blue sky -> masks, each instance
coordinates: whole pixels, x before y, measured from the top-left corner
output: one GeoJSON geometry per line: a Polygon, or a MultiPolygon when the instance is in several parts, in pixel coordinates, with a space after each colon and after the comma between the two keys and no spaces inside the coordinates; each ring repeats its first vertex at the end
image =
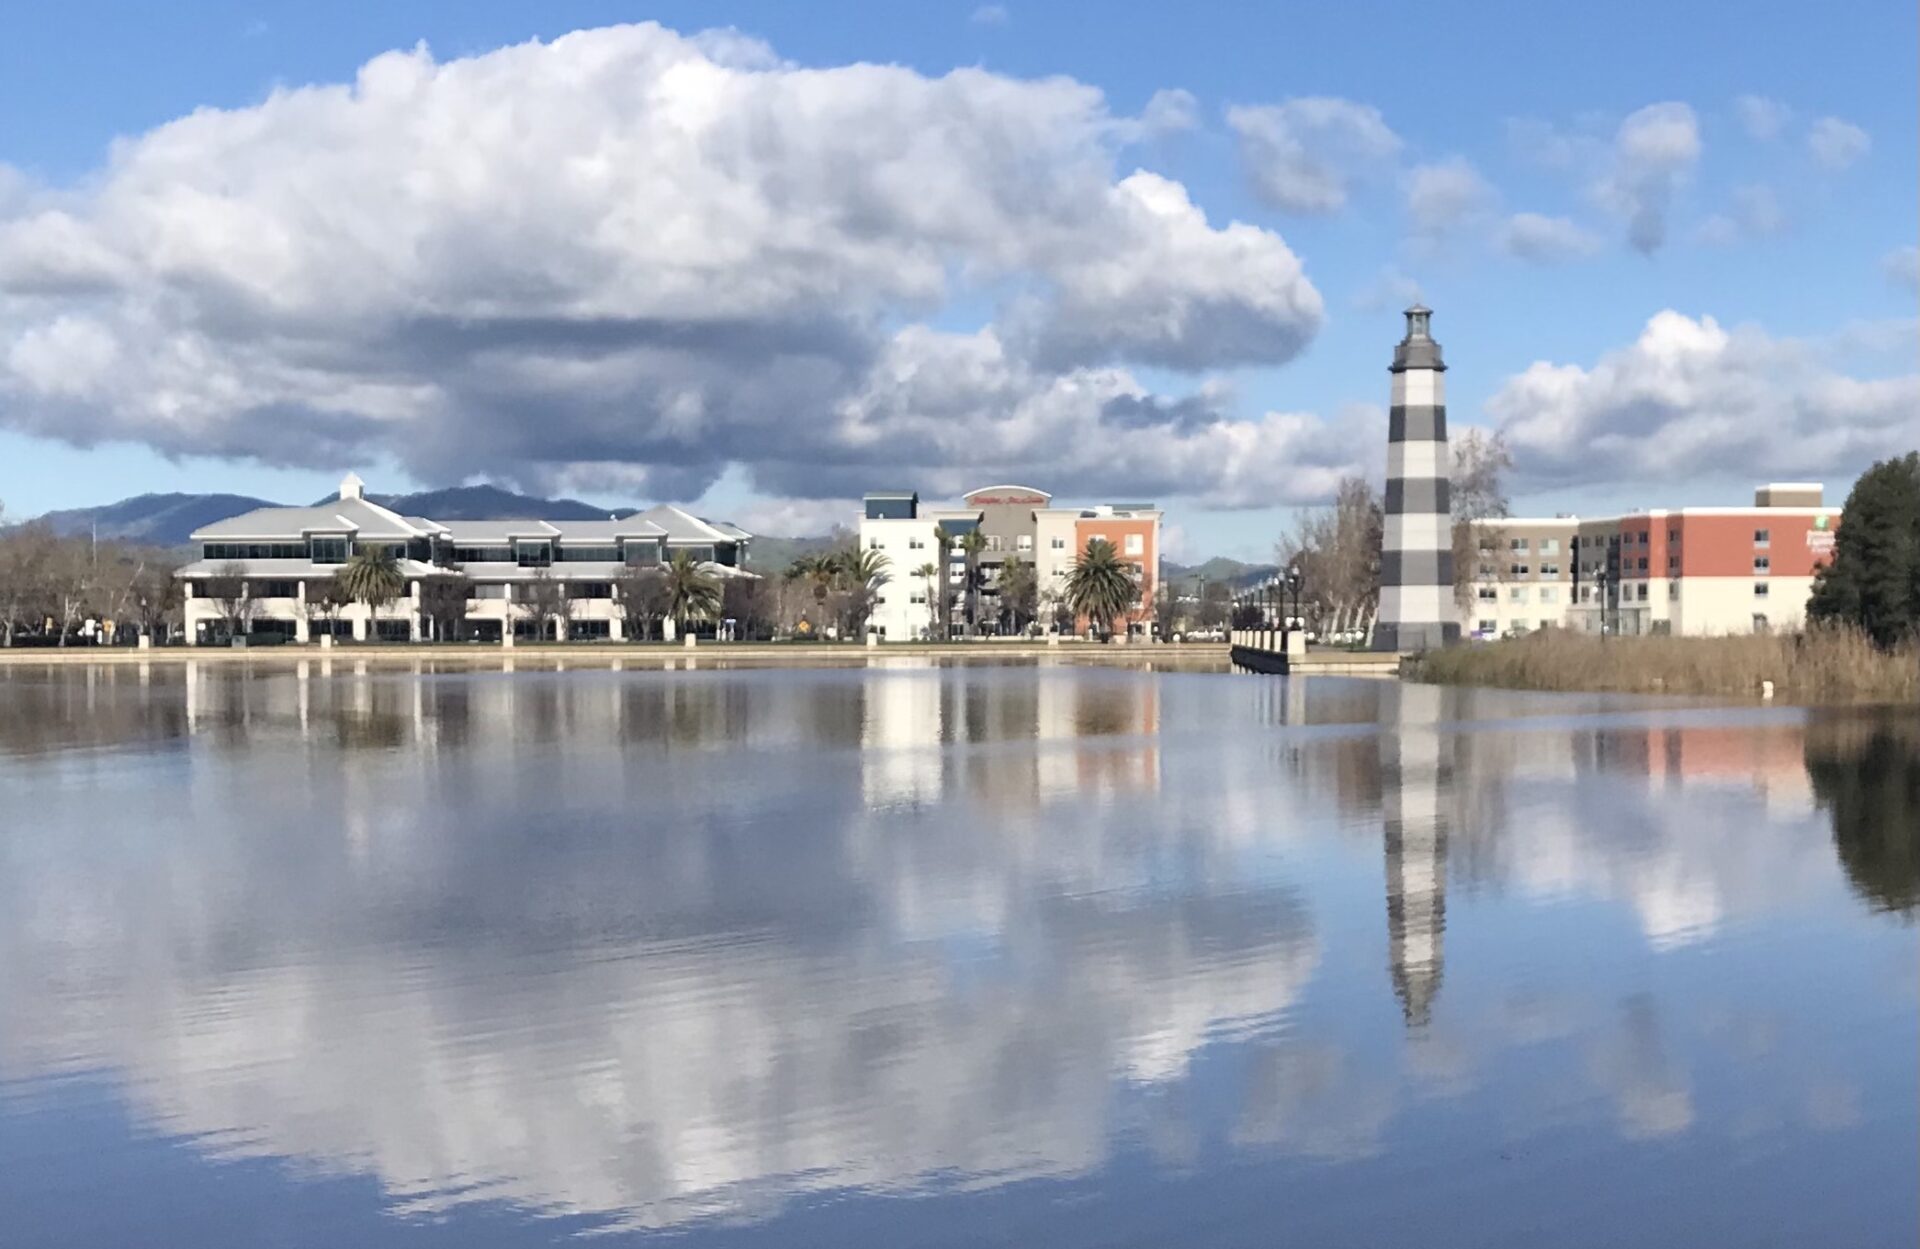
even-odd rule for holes
{"type": "MultiPolygon", "coordinates": [[[[1180,185],[1214,231],[1241,221],[1284,243],[1322,304],[1298,348],[1193,354],[1117,329],[1070,368],[1126,367],[1126,383],[1235,423],[1271,412],[1312,414],[1311,433],[1195,441],[1169,424],[1166,454],[1195,480],[1113,471],[1091,495],[1067,475],[1107,471],[1078,453],[1035,462],[1036,484],[1089,501],[1136,483],[1165,497],[1194,553],[1264,554],[1291,513],[1366,446],[1368,411],[1385,405],[1386,363],[1411,291],[1436,308],[1455,424],[1506,425],[1517,444],[1516,505],[1543,512],[1737,501],[1760,476],[1820,477],[1838,489],[1874,455],[1920,441],[1913,405],[1915,178],[1915,11],[1910,3],[1653,5],[1159,4],[542,4],[243,5],[184,2],[18,9],[0,32],[0,228],[57,210],[104,239],[116,225],[116,152],[201,107],[248,111],[279,87],[350,82],[371,57],[424,41],[440,67],[527,40],[645,19],[684,34],[731,26],[788,67],[831,71],[858,62],[901,65],[930,80],[967,66],[1019,84],[1060,77],[1097,90],[1113,118],[1137,118],[1159,92],[1190,92],[1181,123],[1103,142],[1114,180],[1141,168],[1180,185]],[[1341,176],[1340,205],[1310,209],[1258,189],[1260,157],[1229,110],[1329,98],[1378,119],[1391,144],[1341,131],[1308,154],[1341,176]],[[1512,254],[1517,215],[1550,219],[1562,248],[1551,262],[1512,254]],[[1209,460],[1296,456],[1322,472],[1210,475],[1209,460]],[[1624,196],[1657,201],[1661,240],[1635,248],[1624,196]],[[1683,111],[1679,147],[1634,147],[1633,121],[1672,122],[1683,111]],[[1669,309],[1694,323],[1713,317],[1727,341],[1671,321],[1655,334],[1648,321],[1669,309]],[[1538,361],[1580,376],[1516,381],[1538,361]]],[[[151,490],[230,490],[291,499],[319,494],[348,466],[384,486],[499,474],[517,444],[422,457],[421,441],[394,417],[369,428],[362,383],[386,384],[391,371],[335,369],[326,398],[248,395],[260,349],[252,343],[200,366],[233,382],[156,408],[141,377],[67,393],[22,366],[11,391],[0,367],[0,499],[15,516],[151,490]],[[238,404],[150,434],[179,409],[238,404]],[[329,435],[297,438],[318,403],[329,435]]],[[[783,449],[783,469],[756,468],[753,449],[847,395],[830,387],[756,434],[735,432],[685,471],[592,468],[618,451],[618,401],[554,423],[580,439],[536,485],[611,499],[699,491],[708,506],[808,528],[866,472],[872,486],[946,484],[884,480],[889,465],[925,463],[926,439],[906,434],[864,465],[843,440],[783,449]],[[815,484],[793,460],[846,465],[815,484]]],[[[217,312],[210,303],[167,320],[206,289],[168,274],[164,301],[144,282],[105,318],[98,287],[13,288],[0,241],[0,357],[64,317],[101,316],[123,361],[217,312]]],[[[1000,247],[986,230],[948,256],[944,295],[876,298],[877,321],[963,337],[994,321],[1011,342],[1013,300],[1075,280],[1029,257],[984,284],[954,277],[1000,247]]],[[[219,187],[234,147],[159,165],[219,187]]],[[[744,398],[722,386],[699,390],[676,369],[703,421],[744,398]]],[[[547,420],[535,395],[491,418],[519,426],[547,420]]],[[[488,293],[489,309],[510,302],[523,274],[508,272],[488,293]]],[[[471,401],[437,409],[431,430],[468,420],[471,401]]],[[[1184,296],[1246,302],[1254,294],[1195,288],[1184,296]]],[[[284,160],[303,132],[282,126],[273,153],[284,160]]],[[[1250,327],[1289,332],[1269,308],[1250,327]]],[[[1061,364],[1042,383],[1082,377],[1061,364]]],[[[1044,315],[1070,320],[1071,299],[1044,315]]]]}

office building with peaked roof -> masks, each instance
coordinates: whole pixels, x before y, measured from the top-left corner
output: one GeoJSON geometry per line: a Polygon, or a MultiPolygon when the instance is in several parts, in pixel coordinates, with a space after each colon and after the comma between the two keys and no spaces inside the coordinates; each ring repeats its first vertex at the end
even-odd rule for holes
{"type": "Polygon", "coordinates": [[[205,526],[191,535],[200,557],[178,570],[185,587],[184,615],[188,637],[195,642],[218,641],[233,623],[226,600],[244,596],[247,632],[275,634],[300,642],[324,635],[361,639],[417,640],[423,636],[422,589],[444,577],[465,591],[460,633],[477,641],[532,635],[542,627],[525,608],[535,583],[556,583],[566,603],[564,626],[576,638],[622,638],[625,621],[616,583],[631,566],[661,564],[684,552],[718,578],[742,577],[751,535],[733,524],[704,519],[665,503],[630,515],[588,521],[529,518],[444,521],[402,515],[366,497],[364,482],[350,473],[342,482],[337,498],[311,507],[263,508],[205,526]],[[398,599],[376,611],[361,604],[329,604],[326,590],[355,553],[382,548],[393,557],[404,587],[398,599]]]}

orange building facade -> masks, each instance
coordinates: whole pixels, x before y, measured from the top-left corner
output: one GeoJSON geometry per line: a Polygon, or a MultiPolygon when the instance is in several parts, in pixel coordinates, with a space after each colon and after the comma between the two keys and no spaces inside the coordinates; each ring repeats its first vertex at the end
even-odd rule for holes
{"type": "MultiPolygon", "coordinates": [[[[1140,588],[1132,609],[1123,619],[1115,622],[1116,634],[1124,630],[1129,636],[1153,636],[1153,603],[1160,584],[1160,541],[1161,515],[1156,509],[1111,507],[1095,509],[1079,517],[1074,524],[1074,551],[1083,553],[1093,539],[1104,539],[1112,544],[1121,562],[1129,567],[1140,588]]],[[[1090,623],[1082,617],[1076,621],[1077,629],[1084,632],[1090,623]]]]}

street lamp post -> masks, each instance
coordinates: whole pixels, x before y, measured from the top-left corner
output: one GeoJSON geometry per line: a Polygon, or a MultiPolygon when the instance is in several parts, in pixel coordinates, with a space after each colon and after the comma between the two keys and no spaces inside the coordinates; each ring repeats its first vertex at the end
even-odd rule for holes
{"type": "Polygon", "coordinates": [[[1300,614],[1300,594],[1303,582],[1303,575],[1297,565],[1291,565],[1286,572],[1287,586],[1291,590],[1293,611],[1288,623],[1289,630],[1294,627],[1294,621],[1298,620],[1304,631],[1304,622],[1300,614]]]}

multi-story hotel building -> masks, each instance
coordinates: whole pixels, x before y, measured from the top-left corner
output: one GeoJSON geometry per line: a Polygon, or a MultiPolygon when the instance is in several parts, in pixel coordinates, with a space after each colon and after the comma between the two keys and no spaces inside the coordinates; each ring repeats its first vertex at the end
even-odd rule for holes
{"type": "Polygon", "coordinates": [[[1080,508],[1054,507],[1051,494],[1028,487],[1000,484],[964,494],[959,507],[926,507],[914,492],[875,492],[865,497],[859,537],[861,547],[886,556],[886,580],[879,586],[868,627],[881,640],[912,640],[937,632],[939,604],[946,601],[954,635],[967,631],[965,536],[978,531],[983,544],[976,558],[980,574],[974,615],[981,632],[999,632],[999,583],[1006,564],[1015,559],[1032,565],[1038,587],[1041,623],[1050,621],[1054,604],[1063,601],[1068,570],[1093,538],[1108,539],[1141,587],[1135,609],[1115,625],[1136,636],[1151,633],[1151,600],[1160,580],[1160,533],[1162,513],[1150,504],[1119,504],[1080,508]],[[942,552],[936,529],[949,536],[942,552]]]}
{"type": "Polygon", "coordinates": [[[685,551],[718,577],[752,576],[742,568],[751,535],[728,523],[707,521],[666,504],[626,517],[590,521],[518,519],[443,522],[400,514],[366,497],[362,480],[350,473],[335,499],[312,507],[260,509],[204,527],[191,535],[202,555],[176,574],[185,582],[184,620],[190,640],[212,641],[227,621],[228,611],[209,594],[216,583],[241,582],[248,602],[249,632],[278,634],[302,642],[322,635],[417,640],[423,635],[422,584],[435,578],[461,575],[466,593],[463,630],[472,638],[496,641],[537,628],[522,605],[532,582],[558,582],[567,597],[572,637],[621,639],[624,631],[616,581],[630,565],[657,564],[685,551]],[[358,603],[322,610],[323,590],[354,553],[383,548],[395,558],[405,586],[399,599],[376,612],[358,603]]]}
{"type": "Polygon", "coordinates": [[[1753,507],[1659,509],[1600,519],[1492,520],[1481,522],[1471,627],[1477,635],[1494,636],[1556,624],[1591,633],[1721,635],[1798,629],[1803,623],[1817,568],[1831,555],[1842,509],[1824,506],[1822,485],[1809,483],[1777,483],[1758,488],[1753,507]]]}

